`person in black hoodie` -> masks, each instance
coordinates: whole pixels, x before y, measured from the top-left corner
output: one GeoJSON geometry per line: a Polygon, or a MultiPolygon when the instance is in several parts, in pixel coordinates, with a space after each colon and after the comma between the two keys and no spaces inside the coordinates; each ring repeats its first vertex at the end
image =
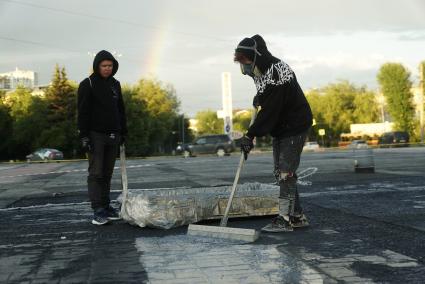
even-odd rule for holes
{"type": "Polygon", "coordinates": [[[264,40],[259,34],[249,38],[243,39],[236,48],[234,61],[240,63],[242,74],[252,76],[258,92],[254,98],[254,106],[259,110],[255,121],[249,128],[246,134],[241,140],[241,147],[246,159],[253,146],[253,138],[270,134],[273,138],[274,173],[280,186],[279,209],[279,214],[272,222],[261,230],[268,232],[276,232],[293,231],[293,228],[309,226],[300,204],[297,183],[296,171],[299,165],[301,153],[306,139],[307,133],[312,124],[312,113],[310,107],[294,73],[287,63],[273,56],[268,50],[264,40]]]}
{"type": "Polygon", "coordinates": [[[92,209],[94,210],[94,216],[92,223],[96,225],[102,225],[107,223],[111,220],[115,220],[119,219],[119,215],[115,209],[110,205],[110,195],[111,179],[116,159],[120,145],[124,144],[127,133],[127,128],[125,110],[121,90],[120,82],[113,77],[116,73],[119,65],[117,60],[107,51],[103,50],[96,54],[93,64],[93,73],[81,82],[78,89],[78,125],[79,133],[83,149],[88,153],[89,166],[88,171],[88,191],[92,209]]]}

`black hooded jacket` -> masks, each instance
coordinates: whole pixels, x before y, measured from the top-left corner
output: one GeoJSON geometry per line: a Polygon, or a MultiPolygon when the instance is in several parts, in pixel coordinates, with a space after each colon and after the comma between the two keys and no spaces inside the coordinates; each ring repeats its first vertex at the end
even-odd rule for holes
{"type": "Polygon", "coordinates": [[[254,101],[259,110],[256,120],[250,127],[246,135],[252,138],[264,136],[268,134],[274,137],[287,137],[296,135],[306,131],[312,126],[312,113],[310,107],[293,71],[288,64],[273,56],[268,50],[265,42],[261,36],[257,35],[250,38],[245,38],[238,46],[252,46],[257,45],[257,51],[262,55],[256,54],[253,50],[237,48],[236,53],[240,52],[250,59],[255,60],[255,64],[262,73],[261,77],[254,77],[254,81],[257,89],[257,94],[254,101]]]}
{"type": "Polygon", "coordinates": [[[127,135],[127,127],[125,110],[121,90],[120,82],[113,77],[117,72],[119,64],[112,54],[107,51],[102,50],[95,56],[93,64],[93,74],[81,82],[78,89],[78,128],[80,133],[80,137],[88,137],[90,131],[94,131],[104,133],[119,133],[123,135],[127,135]],[[99,73],[99,64],[105,60],[109,60],[113,62],[113,71],[110,77],[106,78],[101,77],[99,73]]]}

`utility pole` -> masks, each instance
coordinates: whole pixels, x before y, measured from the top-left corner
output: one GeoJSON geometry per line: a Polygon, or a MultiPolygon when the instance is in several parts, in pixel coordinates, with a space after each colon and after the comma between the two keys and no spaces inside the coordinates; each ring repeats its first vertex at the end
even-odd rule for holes
{"type": "Polygon", "coordinates": [[[182,145],[184,148],[185,140],[185,126],[184,117],[184,113],[182,113],[182,145]]]}
{"type": "Polygon", "coordinates": [[[421,139],[421,143],[424,143],[424,94],[425,96],[424,89],[424,72],[425,72],[424,68],[425,62],[421,62],[419,67],[420,77],[420,97],[419,101],[420,107],[420,127],[421,139]]]}
{"type": "Polygon", "coordinates": [[[384,108],[385,102],[385,98],[383,94],[384,93],[379,92],[377,95],[377,100],[380,107],[381,113],[381,118],[383,124],[385,121],[385,113],[384,108]]]}

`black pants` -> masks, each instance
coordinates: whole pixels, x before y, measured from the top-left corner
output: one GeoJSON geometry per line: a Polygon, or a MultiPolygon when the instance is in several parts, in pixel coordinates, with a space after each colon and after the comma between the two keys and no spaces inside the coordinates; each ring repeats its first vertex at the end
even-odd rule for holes
{"type": "Polygon", "coordinates": [[[108,208],[110,201],[109,193],[110,195],[111,180],[117,155],[119,149],[120,135],[115,133],[107,134],[95,132],[91,131],[90,134],[91,146],[92,148],[88,156],[89,158],[89,167],[88,169],[89,173],[87,181],[88,183],[88,190],[91,206],[94,210],[102,208],[108,208]]]}
{"type": "Polygon", "coordinates": [[[302,214],[302,208],[300,204],[299,195],[297,185],[297,177],[296,172],[299,166],[302,151],[306,138],[307,132],[294,136],[282,138],[273,138],[274,173],[280,187],[280,195],[279,206],[280,214],[287,215],[297,216],[302,214]]]}

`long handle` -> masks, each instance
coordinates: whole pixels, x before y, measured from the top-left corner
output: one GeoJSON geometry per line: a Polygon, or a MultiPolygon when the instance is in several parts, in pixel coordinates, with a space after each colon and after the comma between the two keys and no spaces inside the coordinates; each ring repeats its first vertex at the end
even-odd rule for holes
{"type": "Polygon", "coordinates": [[[125,146],[124,144],[120,146],[120,159],[121,167],[120,165],[121,170],[122,190],[122,196],[121,213],[121,217],[123,214],[125,209],[124,209],[126,202],[128,194],[128,184],[126,168],[125,146]]]}
{"type": "MultiPolygon", "coordinates": [[[[231,194],[227,203],[226,209],[220,224],[221,227],[225,227],[227,226],[228,218],[230,210],[236,190],[236,189],[240,175],[242,169],[245,161],[244,153],[241,153],[241,155],[239,163],[235,177],[232,187],[231,194]]],[[[257,113],[257,109],[254,109],[251,119],[250,125],[252,125],[255,120],[257,113]]]]}
{"type": "Polygon", "coordinates": [[[244,153],[242,153],[240,159],[236,174],[233,184],[231,192],[231,194],[228,200],[226,209],[223,217],[220,224],[221,227],[226,227],[227,225],[229,212],[231,207],[232,203],[236,190],[240,174],[241,171],[245,160],[244,155],[244,153]]]}

